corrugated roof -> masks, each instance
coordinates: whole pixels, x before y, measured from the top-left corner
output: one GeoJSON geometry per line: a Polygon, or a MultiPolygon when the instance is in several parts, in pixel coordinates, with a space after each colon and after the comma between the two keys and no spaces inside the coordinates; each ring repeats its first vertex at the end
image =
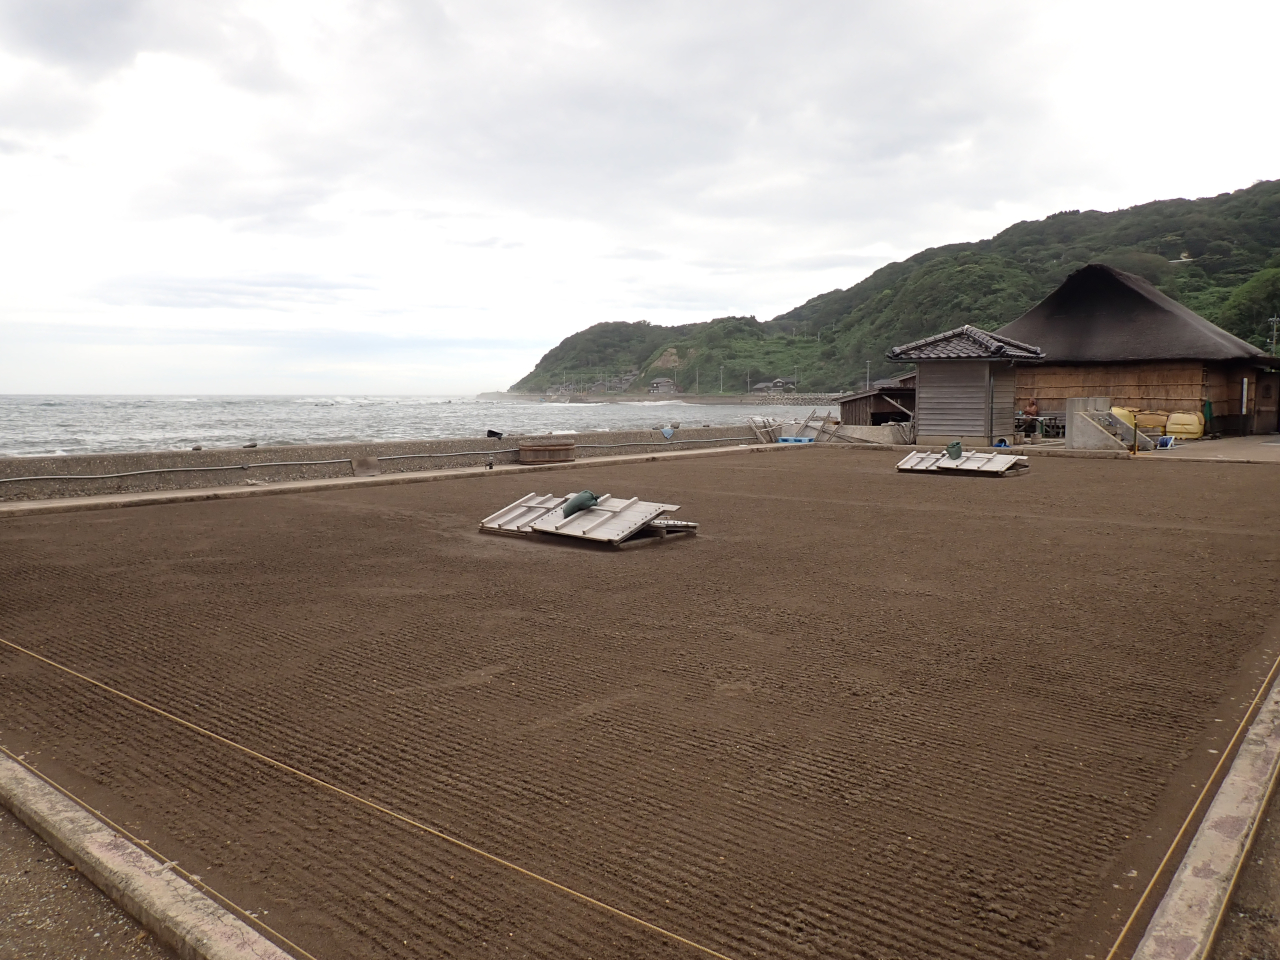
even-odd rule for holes
{"type": "Polygon", "coordinates": [[[999,330],[999,335],[1038,343],[1049,362],[1113,362],[1167,360],[1223,360],[1267,358],[1264,352],[1218,327],[1158,290],[1144,279],[1102,264],[1090,264],[1070,274],[1061,286],[1030,311],[999,330]]]}
{"type": "Polygon", "coordinates": [[[1039,348],[1001,334],[984,331],[970,325],[961,327],[890,349],[886,355],[888,359],[899,362],[913,362],[921,360],[979,359],[1038,360],[1043,356],[1039,348]]]}

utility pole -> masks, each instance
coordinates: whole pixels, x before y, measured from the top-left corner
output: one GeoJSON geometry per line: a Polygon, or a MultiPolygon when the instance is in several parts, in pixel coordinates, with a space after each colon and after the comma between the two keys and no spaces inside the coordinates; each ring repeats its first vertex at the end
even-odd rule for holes
{"type": "Polygon", "coordinates": [[[1272,317],[1267,320],[1272,325],[1271,344],[1271,352],[1273,356],[1277,355],[1277,331],[1280,326],[1280,317],[1272,317]]]}
{"type": "Polygon", "coordinates": [[[866,390],[869,391],[870,387],[870,365],[871,361],[867,359],[866,364],[866,390]]]}
{"type": "Polygon", "coordinates": [[[700,395],[700,367],[695,367],[695,395],[700,395]]]}
{"type": "Polygon", "coordinates": [[[751,392],[751,385],[750,368],[748,368],[746,378],[746,393],[749,395],[751,392]]]}
{"type": "Polygon", "coordinates": [[[720,364],[720,384],[719,393],[723,395],[723,380],[724,366],[720,364]]]}

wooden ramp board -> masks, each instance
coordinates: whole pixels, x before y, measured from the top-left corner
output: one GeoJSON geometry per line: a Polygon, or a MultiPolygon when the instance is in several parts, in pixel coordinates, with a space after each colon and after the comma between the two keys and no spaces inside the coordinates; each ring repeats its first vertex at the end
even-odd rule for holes
{"type": "Polygon", "coordinates": [[[1004,476],[1009,473],[1029,469],[1028,457],[1006,454],[964,451],[958,459],[951,459],[945,452],[913,451],[897,464],[898,472],[928,472],[996,476],[1004,476]]]}
{"type": "Polygon", "coordinates": [[[595,505],[565,517],[562,509],[575,494],[560,497],[532,493],[479,522],[481,532],[521,536],[534,533],[568,537],[621,546],[625,542],[654,538],[662,539],[675,534],[694,535],[697,531],[698,523],[671,519],[663,515],[681,509],[676,505],[641,501],[637,498],[623,499],[606,494],[600,497],[595,505]]]}
{"type": "Polygon", "coordinates": [[[662,515],[680,509],[675,505],[645,502],[636,497],[625,500],[606,494],[599,497],[596,505],[573,514],[565,519],[562,506],[555,507],[530,525],[531,531],[615,544],[622,542],[662,515]]]}
{"type": "Polygon", "coordinates": [[[563,506],[569,498],[531,493],[480,522],[480,531],[485,532],[520,536],[527,535],[533,522],[545,516],[550,510],[563,506]]]}

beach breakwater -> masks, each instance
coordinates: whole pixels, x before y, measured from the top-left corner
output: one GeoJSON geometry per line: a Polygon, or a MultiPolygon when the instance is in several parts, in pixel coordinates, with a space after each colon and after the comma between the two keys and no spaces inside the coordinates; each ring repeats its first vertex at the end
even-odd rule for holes
{"type": "Polygon", "coordinates": [[[520,440],[574,440],[576,460],[612,455],[697,449],[759,442],[745,425],[674,429],[669,439],[658,429],[431,440],[270,446],[250,448],[226,447],[201,450],[0,458],[0,501],[12,501],[188,489],[413,472],[517,463],[520,440]]]}

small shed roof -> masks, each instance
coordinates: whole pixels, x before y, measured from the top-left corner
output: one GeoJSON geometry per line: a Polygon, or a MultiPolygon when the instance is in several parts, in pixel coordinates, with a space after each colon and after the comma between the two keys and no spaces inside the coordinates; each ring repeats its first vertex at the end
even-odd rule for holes
{"type": "Polygon", "coordinates": [[[1225,360],[1267,358],[1264,352],[1202,318],[1187,307],[1165,295],[1146,280],[1102,264],[1090,264],[1070,274],[1061,286],[1036,306],[998,331],[999,335],[1028,340],[1041,346],[1049,362],[1121,362],[1167,360],[1225,360]]]}
{"type": "Polygon", "coordinates": [[[915,390],[915,382],[916,372],[912,372],[892,378],[879,379],[872,382],[872,388],[836,397],[833,402],[840,403],[886,393],[903,394],[913,394],[915,390]]]}
{"type": "Polygon", "coordinates": [[[915,362],[923,360],[961,360],[978,359],[1037,360],[1044,358],[1040,348],[1014,339],[1008,336],[984,331],[970,325],[966,325],[891,349],[886,354],[888,359],[898,362],[915,362]]]}

